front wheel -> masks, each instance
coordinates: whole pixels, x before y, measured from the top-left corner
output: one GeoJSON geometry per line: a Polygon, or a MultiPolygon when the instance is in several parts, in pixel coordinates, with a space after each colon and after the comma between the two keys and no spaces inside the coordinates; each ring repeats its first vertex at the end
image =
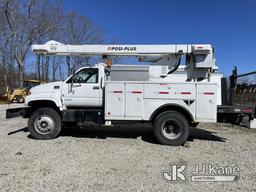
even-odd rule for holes
{"type": "Polygon", "coordinates": [[[159,115],[155,120],[153,124],[153,127],[155,136],[159,142],[165,145],[170,145],[177,146],[183,144],[187,139],[189,135],[189,124],[187,119],[181,113],[174,111],[168,111],[159,115]]]}
{"type": "Polygon", "coordinates": [[[59,134],[61,130],[61,118],[58,112],[55,110],[51,108],[40,108],[36,110],[31,114],[31,115],[28,122],[28,127],[29,131],[33,138],[45,140],[52,139],[56,138],[59,134]]]}

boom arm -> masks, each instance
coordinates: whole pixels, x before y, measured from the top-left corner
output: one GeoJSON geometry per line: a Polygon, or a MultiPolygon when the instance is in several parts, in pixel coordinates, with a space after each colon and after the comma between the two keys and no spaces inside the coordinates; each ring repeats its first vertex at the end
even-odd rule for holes
{"type": "MultiPolygon", "coordinates": [[[[163,56],[171,54],[183,53],[185,54],[192,53],[192,45],[77,45],[63,44],[52,40],[42,45],[32,45],[32,51],[37,54],[58,55],[74,55],[85,56],[98,55],[121,56],[163,56]]],[[[204,45],[206,50],[210,48],[209,45],[204,45]]]]}
{"type": "Polygon", "coordinates": [[[168,65],[171,68],[176,68],[180,59],[182,55],[188,56],[187,62],[188,68],[188,74],[189,78],[205,78],[207,72],[212,70],[215,66],[213,54],[213,49],[211,45],[203,44],[205,45],[182,44],[160,45],[77,45],[63,44],[52,40],[42,45],[32,45],[32,51],[37,54],[46,55],[61,55],[68,56],[72,55],[77,56],[91,56],[95,55],[120,56],[134,56],[139,57],[139,61],[149,61],[154,60],[154,64],[168,65]]]}

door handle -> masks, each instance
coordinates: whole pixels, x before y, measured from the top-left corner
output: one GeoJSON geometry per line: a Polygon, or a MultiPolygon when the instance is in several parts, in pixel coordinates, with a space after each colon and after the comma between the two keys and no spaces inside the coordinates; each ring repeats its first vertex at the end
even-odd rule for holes
{"type": "Polygon", "coordinates": [[[81,87],[81,84],[74,84],[73,87],[81,87]]]}
{"type": "Polygon", "coordinates": [[[93,86],[93,90],[95,90],[99,89],[99,86],[93,86]]]}

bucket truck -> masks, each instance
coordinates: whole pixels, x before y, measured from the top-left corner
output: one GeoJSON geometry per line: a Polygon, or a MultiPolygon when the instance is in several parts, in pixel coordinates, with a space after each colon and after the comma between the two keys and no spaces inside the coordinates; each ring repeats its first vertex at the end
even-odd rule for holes
{"type": "Polygon", "coordinates": [[[111,66],[111,62],[99,63],[91,67],[83,67],[77,70],[63,82],[54,82],[41,85],[35,87],[30,90],[30,95],[26,97],[25,102],[26,107],[22,108],[8,109],[6,113],[7,118],[15,117],[21,115],[25,118],[29,118],[28,123],[28,128],[32,136],[37,139],[51,139],[55,138],[60,134],[62,126],[67,122],[79,125],[85,125],[89,122],[93,122],[97,125],[111,126],[121,122],[147,122],[152,123],[155,136],[160,143],[168,145],[181,145],[188,139],[190,128],[196,126],[198,122],[216,122],[217,118],[218,91],[220,88],[216,82],[210,81],[212,72],[216,70],[213,46],[204,44],[200,45],[183,44],[167,45],[76,45],[64,44],[54,41],[50,41],[45,44],[32,46],[32,51],[36,54],[48,56],[54,55],[65,56],[93,56],[98,55],[103,57],[107,62],[110,57],[132,56],[138,58],[139,61],[150,62],[150,65],[135,65],[111,66]],[[185,59],[187,76],[185,81],[169,79],[169,76],[178,69],[182,59],[185,59]]]}

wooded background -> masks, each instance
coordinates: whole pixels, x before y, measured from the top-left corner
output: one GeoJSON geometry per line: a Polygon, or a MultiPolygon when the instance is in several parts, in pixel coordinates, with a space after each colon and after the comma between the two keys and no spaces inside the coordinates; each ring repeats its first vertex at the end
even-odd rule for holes
{"type": "Polygon", "coordinates": [[[31,44],[43,44],[50,40],[55,40],[62,43],[77,44],[100,44],[104,42],[104,35],[102,29],[85,16],[81,16],[75,12],[66,12],[61,5],[61,1],[39,0],[0,0],[0,93],[4,92],[7,86],[10,88],[22,87],[23,80],[34,79],[42,80],[46,82],[58,80],[62,80],[67,77],[71,70],[71,66],[74,64],[78,67],[92,64],[93,58],[83,57],[70,57],[70,64],[62,57],[53,56],[49,57],[37,57],[32,54],[31,49],[31,44]]]}

